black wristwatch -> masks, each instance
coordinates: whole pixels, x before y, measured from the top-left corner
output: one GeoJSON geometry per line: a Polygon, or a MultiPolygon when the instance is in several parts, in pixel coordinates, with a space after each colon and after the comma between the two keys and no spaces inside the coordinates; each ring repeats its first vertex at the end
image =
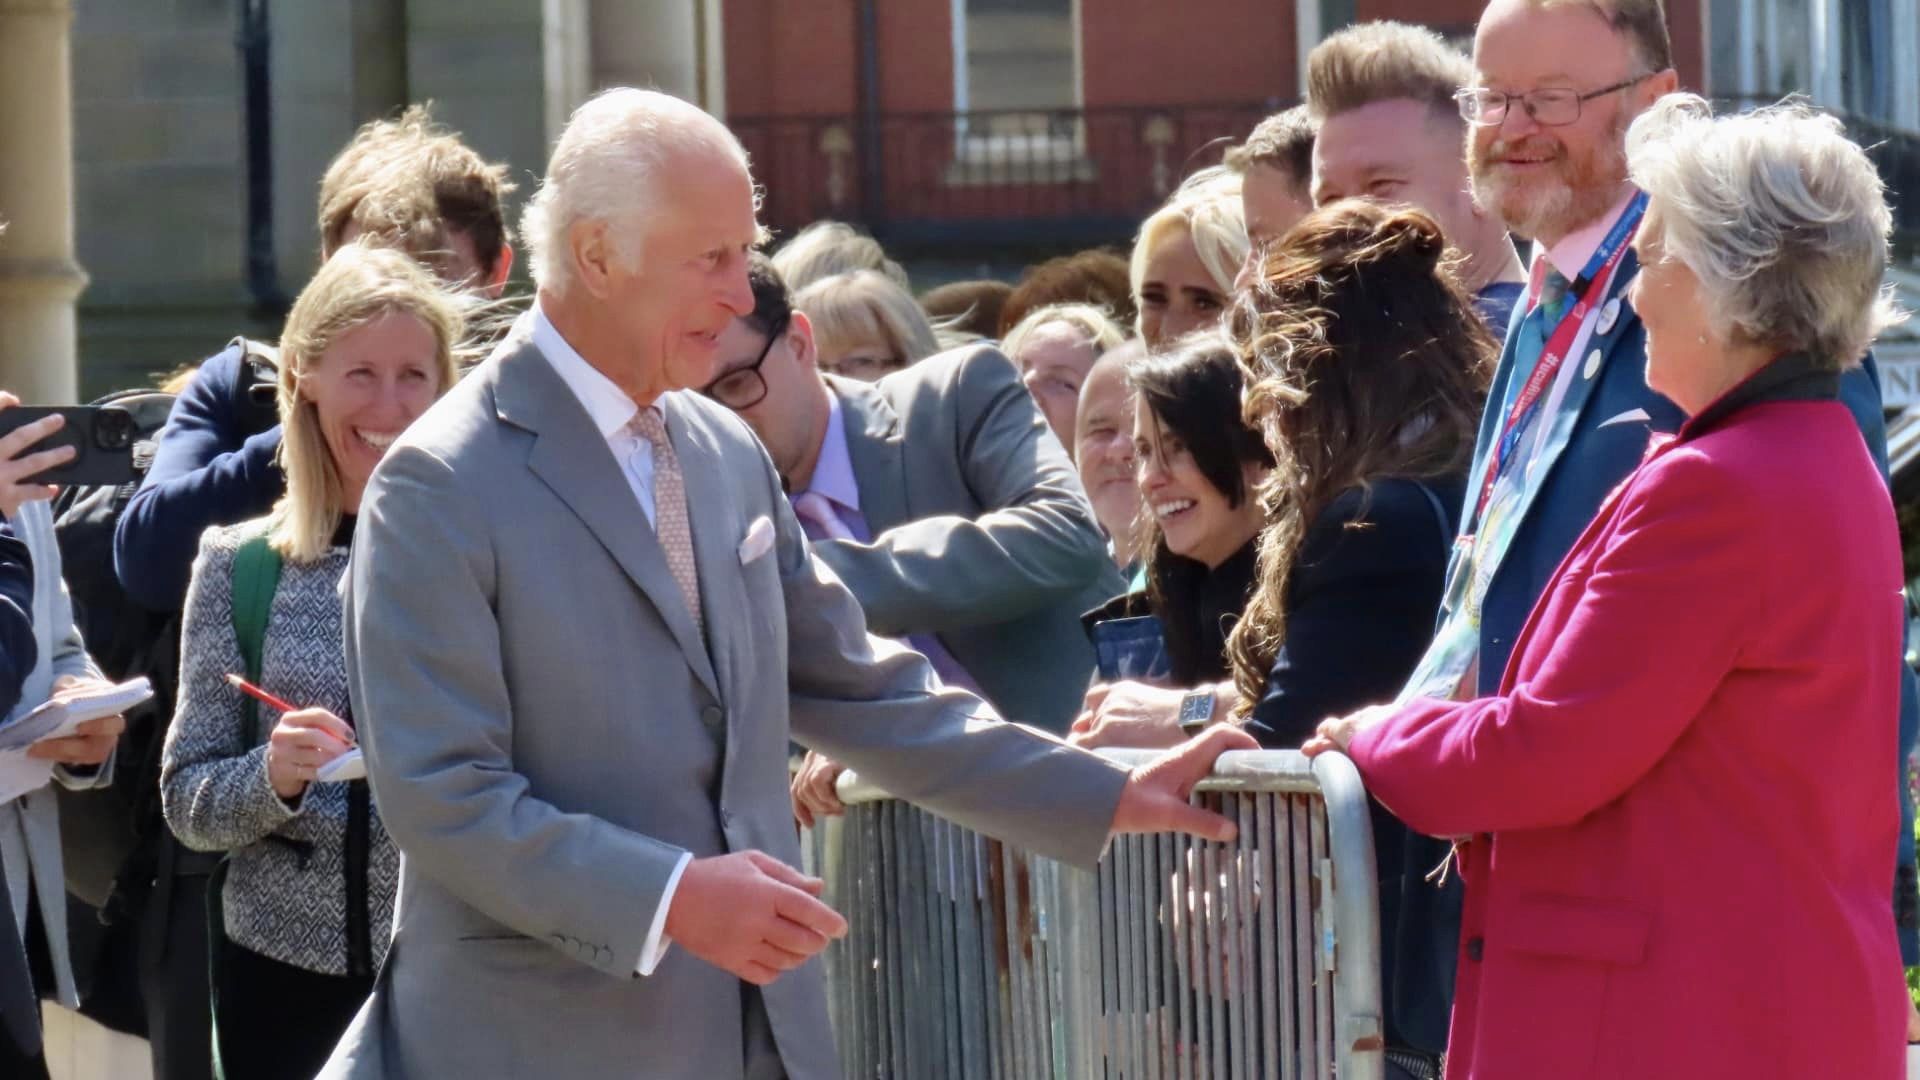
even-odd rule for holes
{"type": "Polygon", "coordinates": [[[1216,693],[1210,689],[1201,689],[1188,692],[1183,698],[1179,714],[1179,725],[1183,731],[1189,734],[1195,734],[1207,728],[1212,722],[1216,701],[1216,693]]]}

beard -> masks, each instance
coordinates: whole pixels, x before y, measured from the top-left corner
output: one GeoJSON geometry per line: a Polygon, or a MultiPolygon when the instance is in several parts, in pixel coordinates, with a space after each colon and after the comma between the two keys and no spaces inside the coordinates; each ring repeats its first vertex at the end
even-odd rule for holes
{"type": "Polygon", "coordinates": [[[1575,157],[1561,141],[1545,133],[1469,147],[1468,159],[1473,196],[1483,208],[1498,215],[1511,231],[1527,238],[1555,240],[1599,218],[1612,208],[1627,177],[1624,138],[1632,117],[1617,111],[1603,136],[1584,153],[1575,157]],[[1528,176],[1501,160],[1511,155],[1545,160],[1545,165],[1528,167],[1528,176]]]}

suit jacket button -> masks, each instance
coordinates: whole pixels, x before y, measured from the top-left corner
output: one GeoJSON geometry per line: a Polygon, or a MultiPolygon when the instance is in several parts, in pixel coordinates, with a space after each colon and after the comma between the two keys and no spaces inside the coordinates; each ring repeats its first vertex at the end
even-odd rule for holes
{"type": "Polygon", "coordinates": [[[1484,938],[1475,935],[1466,942],[1466,951],[1469,961],[1478,962],[1482,960],[1484,949],[1484,938]]]}
{"type": "Polygon", "coordinates": [[[722,728],[725,720],[723,709],[715,705],[710,705],[703,708],[701,715],[702,722],[713,728],[722,728]]]}

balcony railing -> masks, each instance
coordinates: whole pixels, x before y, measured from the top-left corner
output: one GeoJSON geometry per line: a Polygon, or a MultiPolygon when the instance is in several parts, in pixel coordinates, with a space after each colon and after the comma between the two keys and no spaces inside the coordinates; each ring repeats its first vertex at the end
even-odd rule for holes
{"type": "Polygon", "coordinates": [[[737,117],[728,121],[754,158],[755,173],[765,190],[764,221],[787,235],[811,221],[829,217],[855,222],[888,239],[910,243],[920,239],[998,243],[1122,240],[1183,177],[1200,166],[1217,163],[1226,146],[1241,139],[1278,103],[1100,108],[1045,111],[883,114],[872,125],[846,115],[737,117]]]}

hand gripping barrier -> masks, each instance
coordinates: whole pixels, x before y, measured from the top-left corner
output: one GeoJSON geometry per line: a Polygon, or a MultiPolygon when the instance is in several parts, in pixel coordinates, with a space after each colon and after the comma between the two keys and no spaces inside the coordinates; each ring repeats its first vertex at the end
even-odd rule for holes
{"type": "MultiPolygon", "coordinates": [[[[1169,835],[1119,837],[1092,874],[1024,853],[894,799],[847,773],[838,788],[849,809],[802,838],[806,869],[826,880],[826,900],[848,918],[850,933],[825,953],[831,1015],[846,1077],[864,1080],[1222,1078],[1226,1080],[1379,1080],[1383,1075],[1377,879],[1367,798],[1351,761],[1332,753],[1310,761],[1294,750],[1226,753],[1194,800],[1239,822],[1239,838],[1228,845],[1169,835]]],[[[1112,751],[1107,755],[1128,765],[1147,759],[1145,752],[1112,751]]]]}

